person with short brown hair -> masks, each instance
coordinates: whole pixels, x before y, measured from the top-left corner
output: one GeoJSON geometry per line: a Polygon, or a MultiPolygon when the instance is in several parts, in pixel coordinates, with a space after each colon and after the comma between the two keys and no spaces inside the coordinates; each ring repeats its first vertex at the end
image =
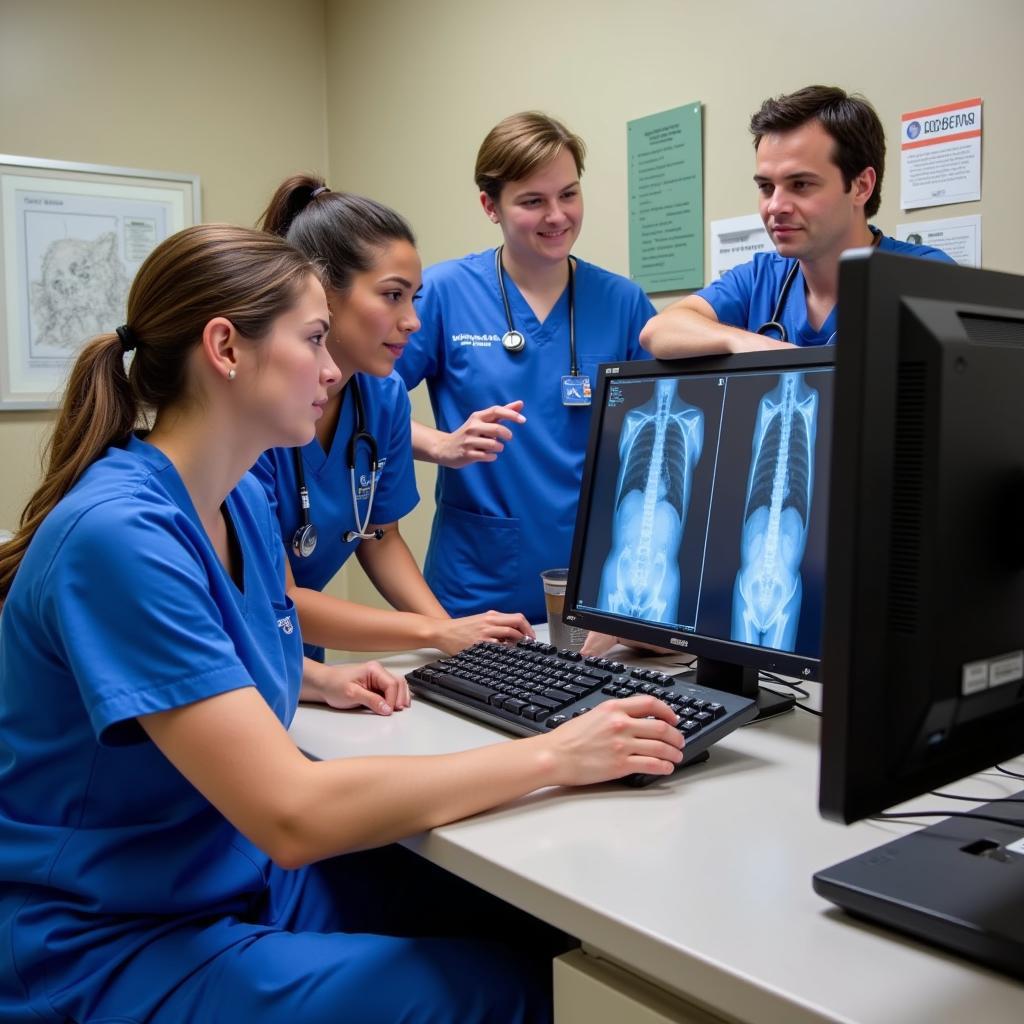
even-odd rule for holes
{"type": "Polygon", "coordinates": [[[474,175],[483,212],[502,231],[500,246],[428,268],[418,312],[421,322],[397,368],[409,389],[426,380],[437,428],[413,423],[413,446],[417,458],[438,464],[437,507],[423,575],[450,615],[466,615],[490,609],[523,612],[532,623],[545,620],[540,571],[568,565],[589,424],[590,393],[598,363],[645,357],[637,338],[654,308],[639,285],[572,255],[583,221],[582,176],[586,151],[582,140],[559,121],[541,112],[524,112],[508,116],[490,130],[478,152],[474,175]]]}
{"type": "Polygon", "coordinates": [[[942,250],[895,240],[868,223],[879,208],[885,156],[883,126],[869,101],[837,87],[815,85],[765,101],[749,122],[756,156],[754,180],[759,193],[760,214],[776,251],[756,254],[752,261],[734,268],[699,291],[666,308],[646,325],[640,337],[645,348],[659,358],[747,351],[782,345],[813,346],[833,344],[837,339],[838,266],[841,253],[849,248],[874,246],[883,251],[951,262],[942,250]]]}

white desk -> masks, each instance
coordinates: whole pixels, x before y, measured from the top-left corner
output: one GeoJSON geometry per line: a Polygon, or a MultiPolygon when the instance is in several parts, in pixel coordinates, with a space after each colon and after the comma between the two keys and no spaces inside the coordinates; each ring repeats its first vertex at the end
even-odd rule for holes
{"type": "MultiPolygon", "coordinates": [[[[860,1024],[1020,1024],[1024,1019],[1024,985],[883,930],[854,922],[812,892],[812,872],[907,832],[906,825],[866,823],[845,827],[824,821],[817,814],[818,720],[800,710],[739,730],[712,748],[710,761],[639,791],[612,784],[587,789],[542,791],[503,808],[411,838],[405,845],[439,865],[581,939],[587,953],[613,962],[671,994],[675,1015],[643,1017],[647,1020],[696,1020],[686,1008],[696,1006],[723,1018],[767,1024],[839,1021],[860,1024]]],[[[297,745],[319,758],[359,755],[441,753],[483,745],[504,735],[420,700],[391,718],[301,707],[291,730],[297,745]]],[[[1020,788],[1016,781],[987,774],[950,790],[999,798],[1020,788]]],[[[430,658],[412,654],[389,658],[386,663],[397,675],[430,658]]],[[[950,803],[923,797],[914,806],[929,809],[950,803]]],[[[641,1020],[640,1013],[619,1020],[641,1020]]]]}

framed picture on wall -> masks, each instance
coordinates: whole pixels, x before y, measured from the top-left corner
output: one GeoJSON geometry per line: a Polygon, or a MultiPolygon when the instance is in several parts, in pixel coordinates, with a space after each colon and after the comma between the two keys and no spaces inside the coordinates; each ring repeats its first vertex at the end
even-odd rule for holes
{"type": "Polygon", "coordinates": [[[198,176],[0,155],[0,409],[26,410],[57,407],[70,367],[83,343],[124,323],[128,288],[141,263],[158,243],[181,228],[200,222],[200,192],[198,176]]]}

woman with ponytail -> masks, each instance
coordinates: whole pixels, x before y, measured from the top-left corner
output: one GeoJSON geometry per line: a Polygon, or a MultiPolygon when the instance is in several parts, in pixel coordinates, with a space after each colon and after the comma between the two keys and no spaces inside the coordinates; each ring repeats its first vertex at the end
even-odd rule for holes
{"type": "Polygon", "coordinates": [[[326,345],[342,376],[328,391],[328,401],[312,442],[300,451],[279,449],[266,453],[255,468],[271,499],[289,558],[291,577],[289,592],[295,602],[311,656],[322,659],[324,647],[352,650],[399,650],[432,646],[450,655],[484,639],[512,642],[535,634],[526,619],[510,607],[452,619],[432,593],[400,533],[398,523],[419,501],[414,476],[409,401],[404,383],[394,371],[410,336],[420,325],[413,304],[420,286],[421,266],[411,228],[396,212],[369,198],[331,190],[315,175],[297,175],[281,183],[263,216],[261,227],[285,238],[323,269],[332,322],[326,345]],[[321,591],[353,553],[391,609],[381,610],[341,600],[321,591]]]}
{"type": "Polygon", "coordinates": [[[669,708],[649,696],[603,706],[546,735],[438,757],[308,760],[286,732],[300,698],[331,694],[336,705],[387,711],[408,701],[404,685],[377,665],[328,667],[304,658],[294,608],[286,595],[281,539],[262,487],[246,471],[268,447],[308,445],[340,373],[324,345],[329,316],[324,291],[309,259],[272,234],[201,224],[163,241],[145,261],[129,293],[126,325],[87,344],[73,370],[51,444],[43,482],[25,510],[19,533],[0,556],[0,1022],[248,1023],[548,1021],[551,936],[527,926],[509,909],[394,848],[371,849],[551,785],[592,783],[636,771],[668,773],[681,756],[669,708]],[[486,940],[488,927],[519,945],[486,940]],[[443,927],[447,937],[421,937],[443,927]]]}

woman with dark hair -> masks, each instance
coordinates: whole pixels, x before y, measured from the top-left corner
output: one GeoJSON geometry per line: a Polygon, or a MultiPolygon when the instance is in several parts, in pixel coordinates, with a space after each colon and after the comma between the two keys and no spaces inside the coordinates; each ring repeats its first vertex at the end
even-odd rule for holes
{"type": "Polygon", "coordinates": [[[310,656],[323,658],[323,646],[351,650],[394,650],[435,647],[451,655],[480,640],[514,641],[534,633],[523,616],[482,609],[482,613],[453,620],[432,593],[399,531],[398,523],[417,503],[410,430],[410,405],[404,384],[393,370],[411,335],[420,325],[413,303],[420,288],[421,266],[410,227],[396,212],[369,198],[329,190],[320,178],[300,174],[281,183],[263,216],[261,227],[288,240],[323,269],[332,322],[326,344],[342,375],[331,387],[314,439],[301,450],[278,449],[264,454],[255,470],[270,496],[288,553],[291,575],[289,591],[296,604],[310,656]],[[374,609],[327,595],[321,591],[353,553],[374,585],[395,610],[374,609]]]}
{"type": "Polygon", "coordinates": [[[280,536],[263,490],[246,470],[269,447],[308,444],[339,374],[324,345],[329,319],[324,291],[311,262],[274,235],[220,225],[201,225],[173,235],[146,258],[130,291],[125,325],[85,345],[70,376],[41,485],[27,505],[18,534],[0,552],[0,1021],[248,1022],[536,1022],[550,1018],[550,935],[529,933],[509,909],[393,850],[368,850],[551,785],[585,784],[640,771],[667,775],[682,757],[673,714],[652,696],[607,703],[545,735],[437,757],[308,760],[286,733],[299,699],[331,691],[341,707],[399,701],[400,682],[377,665],[327,666],[304,659],[293,607],[286,594],[280,536]],[[517,948],[481,937],[518,934],[517,948]]]}

